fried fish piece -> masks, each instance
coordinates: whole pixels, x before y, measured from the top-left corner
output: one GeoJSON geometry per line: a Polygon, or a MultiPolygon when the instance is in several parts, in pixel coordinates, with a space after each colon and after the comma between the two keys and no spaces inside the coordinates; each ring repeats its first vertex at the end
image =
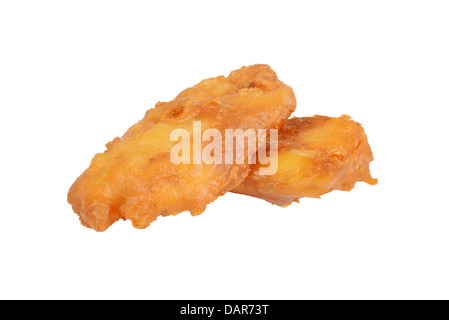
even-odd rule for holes
{"type": "Polygon", "coordinates": [[[201,133],[210,128],[218,129],[222,134],[227,129],[265,129],[280,128],[297,106],[293,90],[278,79],[276,73],[267,65],[254,65],[231,72],[228,77],[221,76],[204,80],[194,86],[183,91],[173,101],[157,103],[155,108],[148,110],[143,119],[133,126],[120,138],[116,138],[106,145],[106,151],[94,157],[89,168],[75,181],[68,193],[68,201],[79,217],[82,224],[98,231],[103,231],[119,219],[130,219],[135,228],[145,228],[159,216],[174,215],[184,211],[190,211],[193,216],[205,211],[206,205],[241,183],[249,172],[250,166],[247,160],[255,154],[256,150],[252,150],[250,154],[245,154],[244,164],[198,164],[188,163],[174,164],[170,157],[171,149],[178,141],[170,141],[170,136],[174,129],[184,129],[192,133],[193,121],[201,121],[201,133]]]}
{"type": "Polygon", "coordinates": [[[373,159],[373,155],[365,133],[361,125],[346,115],[337,118],[315,115],[314,117],[294,118],[288,120],[278,133],[278,171],[273,175],[262,175],[257,172],[263,166],[259,164],[252,165],[250,173],[242,184],[232,190],[234,192],[260,198],[280,206],[286,206],[299,199],[305,197],[318,198],[322,195],[334,190],[350,191],[357,181],[363,181],[372,185],[377,184],[377,179],[373,179],[370,174],[369,165],[373,159]]]}

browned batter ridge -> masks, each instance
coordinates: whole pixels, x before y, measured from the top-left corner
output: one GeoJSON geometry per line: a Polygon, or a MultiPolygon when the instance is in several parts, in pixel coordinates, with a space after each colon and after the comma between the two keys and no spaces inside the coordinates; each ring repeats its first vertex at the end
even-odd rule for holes
{"type": "Polygon", "coordinates": [[[286,206],[299,199],[305,197],[319,198],[320,196],[333,190],[350,191],[359,180],[373,185],[377,183],[377,179],[373,179],[370,174],[369,165],[373,159],[373,155],[365,133],[361,125],[345,115],[338,118],[319,116],[289,119],[279,131],[278,171],[273,175],[262,175],[258,173],[262,165],[256,164],[251,167],[251,172],[241,185],[233,189],[233,192],[244,194],[263,199],[277,205],[286,206]]]}
{"type": "MultiPolygon", "coordinates": [[[[68,194],[68,201],[81,220],[82,224],[98,231],[105,230],[118,219],[130,219],[135,228],[145,228],[159,216],[175,215],[184,211],[190,211],[194,216],[205,211],[206,205],[241,183],[249,173],[250,167],[247,160],[242,164],[174,164],[170,158],[170,151],[177,141],[170,141],[170,133],[177,128],[192,131],[192,121],[201,121],[201,131],[211,128],[217,129],[224,134],[224,129],[271,129],[281,127],[297,106],[293,90],[278,79],[276,74],[268,65],[254,65],[234,71],[227,77],[221,76],[204,80],[198,84],[181,92],[176,98],[169,102],[158,102],[156,107],[148,110],[144,118],[134,125],[120,138],[116,138],[107,145],[106,151],[94,157],[89,167],[73,184],[68,194]]],[[[245,158],[251,158],[253,154],[245,154],[245,158]]]]}

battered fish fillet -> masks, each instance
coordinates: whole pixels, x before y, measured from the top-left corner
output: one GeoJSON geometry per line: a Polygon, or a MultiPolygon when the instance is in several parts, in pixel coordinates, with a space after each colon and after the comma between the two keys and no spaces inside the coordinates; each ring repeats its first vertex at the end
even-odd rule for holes
{"type": "MultiPolygon", "coordinates": [[[[170,150],[179,141],[170,141],[170,133],[176,129],[184,129],[192,133],[193,121],[201,121],[201,132],[209,128],[216,128],[224,135],[226,129],[265,129],[278,128],[284,124],[296,107],[296,100],[292,89],[280,81],[273,70],[267,65],[255,65],[234,71],[227,77],[221,76],[204,80],[194,86],[183,91],[173,101],[157,103],[155,108],[148,110],[143,119],[133,126],[120,138],[116,138],[106,145],[106,151],[94,157],[89,168],[75,181],[68,194],[68,201],[79,217],[82,224],[98,231],[105,230],[118,219],[130,219],[135,228],[145,228],[159,216],[174,215],[184,211],[190,211],[193,216],[205,211],[206,205],[241,183],[249,172],[248,158],[254,156],[256,150],[252,150],[250,154],[245,154],[244,164],[174,164],[170,158],[170,150]]],[[[203,142],[202,147],[208,144],[203,142]]]]}
{"type": "Polygon", "coordinates": [[[369,164],[374,158],[362,126],[345,115],[337,118],[316,115],[315,117],[295,118],[289,119],[283,127],[278,131],[278,171],[273,175],[261,175],[257,172],[262,166],[258,164],[252,165],[251,172],[242,184],[232,190],[234,192],[260,198],[280,206],[286,206],[299,199],[305,197],[318,198],[322,195],[334,190],[350,191],[357,181],[363,181],[373,185],[378,181],[370,176],[369,164]]]}

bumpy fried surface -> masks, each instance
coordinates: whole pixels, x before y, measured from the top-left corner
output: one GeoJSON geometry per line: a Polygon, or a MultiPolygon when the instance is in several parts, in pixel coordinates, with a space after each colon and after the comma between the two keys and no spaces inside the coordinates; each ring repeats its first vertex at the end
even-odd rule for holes
{"type": "Polygon", "coordinates": [[[286,206],[303,197],[319,198],[320,196],[333,190],[351,191],[357,181],[363,181],[373,185],[378,181],[370,176],[369,164],[374,158],[362,126],[345,115],[338,118],[319,116],[289,119],[279,131],[278,172],[273,175],[261,175],[257,173],[261,165],[257,163],[251,167],[251,172],[241,185],[235,188],[233,192],[244,194],[260,198],[281,206],[286,206]]]}
{"type": "Polygon", "coordinates": [[[174,164],[170,159],[170,150],[178,141],[170,142],[170,134],[175,129],[183,128],[192,132],[192,121],[201,121],[202,131],[211,128],[218,129],[224,135],[224,129],[263,129],[278,128],[285,122],[296,107],[295,97],[291,88],[279,81],[274,71],[268,65],[256,65],[235,70],[227,77],[221,76],[204,80],[198,84],[181,92],[175,99],[167,103],[159,102],[155,108],[148,110],[143,119],[133,126],[120,138],[116,138],[108,144],[105,152],[94,157],[89,168],[77,179],[70,189],[68,196],[68,201],[79,216],[82,224],[98,231],[106,230],[111,224],[120,219],[130,219],[135,228],[145,228],[159,216],[173,215],[185,211],[190,211],[192,215],[201,214],[205,209],[206,205],[242,182],[248,173],[250,167],[246,158],[244,164],[174,164]]]}

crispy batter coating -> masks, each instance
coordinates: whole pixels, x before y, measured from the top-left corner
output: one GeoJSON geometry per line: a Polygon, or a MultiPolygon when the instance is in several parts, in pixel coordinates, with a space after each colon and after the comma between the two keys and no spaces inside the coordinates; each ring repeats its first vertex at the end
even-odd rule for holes
{"type": "Polygon", "coordinates": [[[319,198],[320,196],[333,190],[350,191],[357,181],[363,181],[373,185],[378,181],[370,176],[369,164],[374,158],[366,136],[362,127],[359,123],[352,121],[349,116],[344,115],[338,118],[319,116],[289,119],[279,131],[278,171],[273,175],[263,175],[257,174],[261,164],[252,165],[251,172],[242,184],[232,190],[234,192],[248,195],[260,198],[280,206],[286,206],[303,197],[319,198]]]}
{"type": "Polygon", "coordinates": [[[192,121],[201,121],[202,131],[211,128],[218,129],[224,135],[224,129],[263,129],[280,128],[296,107],[296,100],[292,89],[280,81],[273,70],[267,65],[254,65],[234,71],[227,77],[221,76],[204,80],[194,86],[183,91],[173,101],[157,103],[155,108],[149,109],[143,119],[133,126],[120,138],[116,138],[106,145],[106,151],[94,157],[89,168],[75,181],[68,194],[68,201],[79,216],[82,224],[98,231],[105,230],[118,219],[130,219],[135,228],[145,228],[159,216],[174,215],[184,211],[190,211],[193,216],[202,213],[208,204],[242,182],[249,172],[249,165],[246,158],[244,164],[174,164],[170,159],[170,150],[178,141],[170,141],[170,134],[175,129],[183,128],[192,133],[192,121]]]}

